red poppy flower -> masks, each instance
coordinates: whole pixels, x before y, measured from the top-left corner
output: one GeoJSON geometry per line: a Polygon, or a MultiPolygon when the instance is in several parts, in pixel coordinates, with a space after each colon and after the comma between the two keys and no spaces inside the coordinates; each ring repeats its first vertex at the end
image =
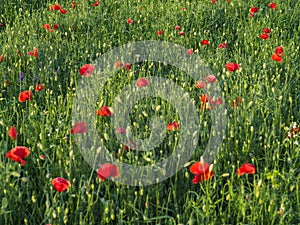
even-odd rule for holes
{"type": "Polygon", "coordinates": [[[168,123],[166,127],[168,129],[166,130],[175,131],[179,129],[179,123],[175,121],[174,122],[168,123]]]}
{"type": "Polygon", "coordinates": [[[11,126],[8,132],[8,136],[11,137],[12,140],[15,140],[17,136],[17,129],[13,126],[11,126]]]}
{"type": "Polygon", "coordinates": [[[97,0],[96,1],[93,5],[94,7],[95,5],[95,7],[99,5],[101,3],[97,0]]]}
{"type": "Polygon", "coordinates": [[[257,7],[251,7],[249,11],[251,15],[252,14],[253,14],[259,11],[259,8],[257,7]]]}
{"type": "Polygon", "coordinates": [[[139,87],[144,87],[149,85],[149,81],[145,78],[139,78],[136,82],[136,86],[139,87]]]}
{"type": "Polygon", "coordinates": [[[242,104],[243,100],[243,98],[236,97],[235,100],[234,99],[231,103],[232,108],[238,107],[238,106],[242,104]]]}
{"type": "Polygon", "coordinates": [[[217,80],[217,78],[213,75],[209,75],[205,77],[206,82],[211,83],[215,83],[217,80]]]}
{"type": "Polygon", "coordinates": [[[176,30],[180,30],[180,26],[178,25],[176,26],[175,27],[176,30]]]}
{"type": "Polygon", "coordinates": [[[48,29],[49,30],[50,29],[50,25],[48,24],[44,24],[43,27],[44,29],[48,29]]]}
{"type": "Polygon", "coordinates": [[[76,2],[71,2],[72,6],[73,11],[74,10],[76,6],[76,2]]]}
{"type": "Polygon", "coordinates": [[[275,53],[283,57],[284,55],[284,51],[282,46],[278,46],[275,50],[275,53]]]}
{"type": "Polygon", "coordinates": [[[219,50],[220,49],[223,48],[228,49],[228,45],[226,43],[222,43],[218,45],[219,50]]]}
{"type": "Polygon", "coordinates": [[[45,160],[46,156],[44,155],[40,155],[39,157],[41,160],[45,160]]]}
{"type": "Polygon", "coordinates": [[[84,122],[78,122],[74,124],[71,129],[71,134],[80,133],[86,133],[87,131],[87,124],[84,122]]]}
{"type": "Polygon", "coordinates": [[[256,169],[254,165],[250,164],[243,164],[241,167],[236,170],[236,174],[239,176],[241,176],[245,174],[254,174],[256,173],[256,169]]]}
{"type": "Polygon", "coordinates": [[[207,40],[202,40],[201,43],[201,45],[210,45],[210,42],[207,40]]]}
{"type": "Polygon", "coordinates": [[[200,182],[210,179],[214,174],[214,172],[209,170],[210,166],[209,164],[205,162],[201,163],[200,161],[197,162],[195,162],[190,168],[190,172],[196,175],[192,181],[194,184],[198,184],[200,182]]]}
{"type": "Polygon", "coordinates": [[[108,117],[112,115],[112,112],[111,112],[109,107],[105,106],[103,106],[98,110],[97,111],[97,116],[99,116],[108,117]]]}
{"type": "Polygon", "coordinates": [[[129,24],[133,24],[133,20],[130,18],[129,18],[125,21],[129,24]]]}
{"type": "Polygon", "coordinates": [[[182,9],[183,11],[187,11],[187,8],[183,7],[182,9]]]}
{"type": "Polygon", "coordinates": [[[187,50],[187,55],[192,55],[194,52],[192,48],[191,48],[187,50]]]}
{"type": "Polygon", "coordinates": [[[115,65],[117,69],[121,68],[125,65],[121,62],[118,61],[114,62],[114,64],[115,65]]]}
{"type": "Polygon", "coordinates": [[[183,34],[184,36],[184,31],[181,31],[177,33],[182,36],[183,34]]]}
{"type": "Polygon", "coordinates": [[[276,3],[273,2],[269,4],[269,7],[272,9],[276,9],[277,6],[276,3]]]}
{"type": "Polygon", "coordinates": [[[37,84],[35,88],[36,93],[37,92],[42,91],[45,87],[45,85],[43,84],[37,84]]]}
{"type": "Polygon", "coordinates": [[[53,29],[48,30],[51,32],[52,32],[56,31],[53,29]]]}
{"type": "Polygon", "coordinates": [[[89,64],[87,64],[83,65],[79,70],[79,73],[83,76],[91,76],[93,71],[96,69],[93,65],[89,64]]]}
{"type": "Polygon", "coordinates": [[[267,28],[263,29],[263,32],[267,34],[271,32],[270,28],[267,28]]]}
{"type": "Polygon", "coordinates": [[[67,10],[61,9],[60,8],[60,13],[65,14],[67,13],[67,10]]]}
{"type": "Polygon", "coordinates": [[[28,90],[27,90],[25,91],[24,91],[20,93],[18,98],[19,102],[22,102],[20,103],[27,101],[27,100],[31,101],[32,100],[32,96],[33,96],[32,92],[28,90]]]}
{"type": "Polygon", "coordinates": [[[61,177],[56,177],[58,178],[54,178],[52,181],[52,184],[56,191],[57,190],[59,192],[63,192],[67,190],[71,185],[69,181],[61,177]]]}
{"type": "Polygon", "coordinates": [[[160,30],[155,33],[160,36],[161,35],[163,34],[163,30],[160,30]]]}
{"type": "Polygon", "coordinates": [[[6,154],[6,158],[11,158],[13,161],[21,163],[21,164],[23,167],[26,163],[24,159],[25,158],[30,155],[30,149],[26,147],[22,146],[16,146],[16,147],[12,149],[6,154]]]}
{"type": "Polygon", "coordinates": [[[216,3],[216,0],[211,0],[211,3],[214,4],[216,3]]]}
{"type": "Polygon", "coordinates": [[[54,24],[53,27],[53,29],[58,29],[59,28],[59,24],[54,24]]]}
{"type": "Polygon", "coordinates": [[[36,56],[34,57],[38,58],[38,49],[36,48],[34,48],[32,52],[31,50],[28,54],[31,56],[36,56]]]}
{"type": "Polygon", "coordinates": [[[228,70],[232,72],[233,71],[235,71],[239,69],[240,65],[235,63],[227,63],[225,66],[228,70]]]}
{"type": "Polygon", "coordinates": [[[196,81],[196,83],[195,87],[198,88],[203,88],[207,86],[206,82],[202,81],[196,81]]]}
{"type": "Polygon", "coordinates": [[[273,54],[271,58],[273,60],[281,63],[283,61],[282,57],[278,54],[273,54]]]}
{"type": "Polygon", "coordinates": [[[207,105],[208,101],[210,103],[212,99],[211,96],[210,96],[207,94],[202,94],[199,98],[202,103],[202,108],[205,109],[205,108],[212,109],[212,105],[208,107],[207,105]]]}
{"type": "Polygon", "coordinates": [[[132,69],[131,68],[131,64],[129,63],[125,63],[125,66],[124,64],[123,69],[128,70],[132,69]]]}
{"type": "Polygon", "coordinates": [[[268,40],[269,37],[267,33],[263,33],[265,34],[262,34],[259,36],[261,39],[268,40]]]}
{"type": "Polygon", "coordinates": [[[117,178],[119,177],[119,170],[117,166],[118,165],[113,164],[106,163],[102,164],[102,165],[97,172],[98,178],[99,178],[103,181],[105,181],[108,177],[112,177],[117,178]]]}
{"type": "Polygon", "coordinates": [[[0,63],[3,61],[3,57],[4,56],[0,55],[0,63]]]}
{"type": "Polygon", "coordinates": [[[62,9],[61,5],[59,4],[55,4],[54,6],[50,6],[50,9],[53,10],[58,10],[62,9]]]}

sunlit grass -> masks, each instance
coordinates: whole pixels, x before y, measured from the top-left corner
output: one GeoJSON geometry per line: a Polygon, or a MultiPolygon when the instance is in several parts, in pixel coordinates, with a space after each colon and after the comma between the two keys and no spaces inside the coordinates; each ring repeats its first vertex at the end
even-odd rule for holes
{"type": "MultiPolygon", "coordinates": [[[[299,191],[300,176],[299,171],[299,135],[292,138],[286,136],[295,121],[299,125],[300,92],[299,59],[299,2],[295,0],[276,1],[278,7],[274,11],[268,7],[269,1],[249,1],[233,0],[229,2],[219,0],[214,4],[209,1],[129,1],[125,2],[104,0],[95,8],[91,0],[78,1],[74,11],[70,2],[60,2],[67,14],[49,10],[49,5],[57,3],[46,0],[38,2],[27,0],[10,3],[2,3],[0,10],[0,54],[2,58],[0,65],[1,83],[0,104],[0,200],[0,224],[191,224],[300,224],[299,191]],[[200,121],[199,142],[189,165],[170,178],[160,183],[144,187],[125,186],[108,180],[101,182],[96,173],[84,159],[70,132],[72,125],[72,106],[78,83],[82,78],[78,71],[84,64],[92,63],[104,53],[121,45],[140,40],[159,40],[172,42],[194,50],[209,66],[217,78],[222,90],[227,111],[226,135],[214,164],[214,176],[209,180],[196,185],[192,183],[193,175],[189,170],[190,165],[201,158],[208,141],[211,123],[210,110],[202,110],[199,96],[205,92],[194,87],[194,81],[181,71],[173,67],[151,62],[133,64],[131,70],[119,70],[110,79],[95,105],[95,111],[104,105],[110,106],[123,88],[140,77],[161,76],[172,80],[190,94],[195,100],[200,121]],[[6,158],[5,154],[16,145],[29,147],[32,153],[27,157],[25,166],[6,158]],[[54,177],[64,177],[72,184],[66,192],[57,192],[50,183],[54,177]],[[251,163],[256,166],[257,172],[239,177],[234,172],[244,163],[251,163]],[[271,59],[274,49],[281,45],[284,49],[283,63],[278,63],[271,59]],[[34,96],[32,101],[22,103],[18,101],[19,92],[30,89],[34,96]],[[235,72],[228,72],[224,66],[229,62],[240,63],[240,69],[235,72]],[[7,134],[10,125],[18,129],[18,138],[14,141],[7,134]],[[259,38],[263,28],[271,28],[270,39],[264,40],[259,38]],[[44,23],[59,24],[59,28],[53,32],[43,29],[44,23]],[[249,15],[249,10],[253,6],[261,8],[252,19],[249,15]],[[231,102],[237,98],[243,98],[243,103],[232,109],[231,102]],[[45,89],[39,92],[34,91],[36,83],[45,83],[45,89]],[[36,47],[40,54],[37,59],[27,54],[36,47]],[[218,45],[227,42],[228,49],[217,49],[218,45]],[[208,39],[211,45],[201,46],[202,39],[208,39]],[[177,25],[186,33],[178,36],[177,25]],[[19,75],[24,72],[24,81],[19,81],[19,75]],[[126,22],[129,17],[134,21],[131,25],[126,22]],[[164,30],[162,35],[155,34],[159,30],[164,30]]],[[[180,137],[178,132],[168,131],[165,140],[153,151],[143,154],[124,150],[124,145],[118,142],[109,118],[99,117],[97,121],[99,136],[112,155],[130,164],[156,162],[172,153],[180,137]]],[[[158,98],[147,98],[137,102],[130,114],[130,124],[135,135],[140,138],[147,138],[150,134],[149,124],[151,117],[160,115],[166,123],[180,120],[178,113],[170,103],[158,98]]]]}

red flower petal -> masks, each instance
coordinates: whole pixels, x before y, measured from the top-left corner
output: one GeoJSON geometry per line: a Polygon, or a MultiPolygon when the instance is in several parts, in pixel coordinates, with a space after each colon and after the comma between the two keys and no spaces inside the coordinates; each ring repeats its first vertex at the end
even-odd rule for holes
{"type": "Polygon", "coordinates": [[[282,57],[278,54],[273,54],[271,59],[278,62],[282,62],[283,61],[282,57]]]}
{"type": "Polygon", "coordinates": [[[206,82],[211,83],[215,83],[217,80],[217,78],[213,75],[209,75],[205,77],[206,82]]]}
{"type": "Polygon", "coordinates": [[[259,36],[261,39],[268,40],[269,37],[267,33],[263,33],[265,34],[262,34],[259,36]]]}
{"type": "Polygon", "coordinates": [[[12,149],[6,154],[6,158],[11,158],[13,161],[21,163],[22,167],[23,166],[27,163],[23,159],[30,155],[30,149],[26,147],[22,146],[16,146],[16,147],[12,149]]]}
{"type": "Polygon", "coordinates": [[[235,63],[227,63],[225,66],[228,70],[232,72],[233,71],[235,71],[239,69],[240,65],[235,63]]]}
{"type": "Polygon", "coordinates": [[[206,82],[202,81],[196,81],[196,86],[195,84],[196,88],[203,88],[207,86],[206,82]]]}
{"type": "Polygon", "coordinates": [[[129,24],[133,24],[133,20],[130,18],[129,18],[125,21],[129,24]]]}
{"type": "Polygon", "coordinates": [[[268,28],[264,28],[266,29],[263,29],[263,32],[267,34],[271,32],[272,31],[268,28]]]}
{"type": "Polygon", "coordinates": [[[139,87],[144,87],[149,85],[149,81],[145,78],[139,78],[136,82],[136,86],[139,87]]]}
{"type": "Polygon", "coordinates": [[[72,127],[71,132],[71,134],[78,133],[86,133],[87,131],[87,124],[84,122],[79,122],[75,123],[72,127]]]}
{"type": "Polygon", "coordinates": [[[175,121],[174,122],[168,123],[166,127],[168,129],[166,130],[174,131],[179,129],[179,123],[175,121]]]}
{"type": "Polygon", "coordinates": [[[17,129],[13,126],[11,126],[8,132],[8,136],[10,136],[12,140],[15,140],[17,136],[17,129]]]}
{"type": "Polygon", "coordinates": [[[269,4],[269,7],[272,9],[276,9],[277,5],[273,2],[269,4]]]}
{"type": "Polygon", "coordinates": [[[35,88],[36,93],[37,92],[41,91],[45,88],[44,84],[37,84],[35,88]]]}
{"type": "Polygon", "coordinates": [[[25,91],[24,91],[20,93],[18,98],[19,102],[22,102],[20,103],[27,101],[27,100],[31,101],[32,100],[32,96],[33,96],[32,92],[28,90],[27,90],[25,91]]]}
{"type": "Polygon", "coordinates": [[[112,115],[112,113],[109,108],[110,107],[105,106],[101,107],[98,111],[97,109],[97,116],[99,116],[108,117],[112,115]]]}
{"type": "Polygon", "coordinates": [[[210,42],[207,40],[202,40],[201,43],[201,45],[210,45],[210,42]]]}
{"type": "Polygon", "coordinates": [[[250,164],[243,164],[241,167],[236,170],[236,174],[239,176],[241,176],[245,174],[255,174],[256,172],[256,167],[254,165],[250,164]]]}
{"type": "Polygon", "coordinates": [[[112,177],[116,178],[119,177],[119,170],[117,166],[117,165],[114,164],[104,163],[99,169],[97,173],[98,177],[99,178],[103,181],[105,181],[108,177],[112,177]]]}
{"type": "Polygon", "coordinates": [[[55,189],[60,192],[63,192],[67,190],[70,186],[70,182],[67,180],[61,177],[56,177],[58,178],[54,178],[52,181],[52,184],[55,189]]]}
{"type": "Polygon", "coordinates": [[[96,69],[93,65],[89,64],[87,64],[83,65],[79,70],[79,73],[83,76],[91,76],[93,71],[96,69]]]}

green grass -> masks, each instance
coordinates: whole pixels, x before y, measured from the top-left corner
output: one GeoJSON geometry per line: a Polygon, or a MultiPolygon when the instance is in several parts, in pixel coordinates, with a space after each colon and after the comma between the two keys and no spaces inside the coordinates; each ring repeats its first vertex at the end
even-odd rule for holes
{"type": "MultiPolygon", "coordinates": [[[[61,6],[69,11],[65,15],[49,10],[49,5],[57,3],[46,0],[39,1],[17,0],[13,3],[1,2],[0,21],[5,25],[0,28],[0,53],[3,57],[0,67],[0,204],[0,224],[78,224],[82,225],[103,224],[300,224],[300,172],[300,135],[290,139],[286,138],[287,131],[292,128],[294,122],[300,123],[299,30],[300,4],[298,0],[277,1],[277,10],[268,9],[269,1],[218,0],[214,5],[209,1],[146,1],[100,1],[100,6],[92,7],[93,1],[85,0],[79,1],[76,8],[72,11],[70,1],[61,1],[61,6]],[[194,50],[196,55],[204,59],[217,78],[222,90],[227,110],[226,135],[214,164],[214,175],[212,179],[196,185],[192,183],[193,175],[187,166],[170,178],[157,184],[143,187],[126,186],[109,180],[101,182],[96,173],[84,159],[70,132],[72,125],[72,105],[78,84],[82,78],[78,71],[84,64],[92,63],[104,53],[121,45],[140,40],[158,40],[172,42],[194,50]],[[16,145],[27,146],[31,151],[25,166],[6,158],[5,154],[16,145]],[[57,192],[51,184],[52,179],[60,176],[69,180],[72,186],[64,193],[57,192]],[[235,170],[244,163],[253,163],[258,171],[253,175],[236,176],[235,170]],[[33,100],[22,103],[18,102],[19,92],[31,89],[34,95],[33,100]],[[283,63],[271,61],[271,56],[280,44],[284,49],[283,63]],[[242,66],[238,71],[231,73],[223,66],[229,62],[236,62],[242,66]],[[18,129],[17,141],[13,141],[7,134],[10,125],[18,129]],[[52,33],[42,28],[45,23],[59,24],[59,28],[52,33]],[[267,26],[271,29],[269,40],[263,40],[258,37],[267,26]],[[237,97],[243,98],[243,103],[235,109],[231,109],[231,102],[237,97]],[[259,7],[260,11],[251,19],[248,12],[251,6],[259,7]],[[33,92],[36,83],[45,83],[45,89],[39,93],[33,92]],[[31,57],[27,53],[38,47],[39,58],[31,57]],[[179,24],[186,35],[179,36],[174,28],[179,24]],[[228,50],[216,48],[224,41],[229,45],[228,50]],[[200,46],[203,39],[210,40],[210,46],[200,46]],[[130,25],[126,23],[126,18],[132,18],[134,23],[130,25]],[[18,80],[21,70],[25,76],[23,81],[18,80]],[[159,30],[165,31],[160,37],[155,32],[159,30]],[[45,155],[45,160],[40,159],[39,155],[45,155]]],[[[202,109],[198,96],[205,92],[194,88],[194,83],[185,73],[174,67],[156,63],[146,62],[132,65],[131,71],[119,70],[106,84],[106,88],[99,96],[95,109],[103,105],[110,106],[123,87],[141,77],[159,76],[173,80],[194,98],[200,122],[199,142],[189,165],[199,160],[208,141],[211,122],[210,112],[202,109]]],[[[138,162],[148,164],[147,158],[155,162],[171,154],[180,138],[179,132],[167,132],[166,138],[154,152],[140,155],[133,151],[126,153],[114,134],[109,118],[100,118],[96,121],[99,135],[110,152],[125,162],[134,164],[138,162]]],[[[148,98],[136,103],[130,114],[133,133],[142,139],[149,136],[149,123],[152,116],[159,115],[167,122],[181,119],[173,106],[165,100],[157,98],[148,98]]]]}

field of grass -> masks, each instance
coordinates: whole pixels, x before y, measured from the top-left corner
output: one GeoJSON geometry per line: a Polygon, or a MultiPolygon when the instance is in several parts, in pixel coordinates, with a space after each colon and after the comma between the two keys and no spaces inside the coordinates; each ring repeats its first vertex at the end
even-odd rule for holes
{"type": "MultiPolygon", "coordinates": [[[[300,4],[298,0],[275,1],[277,8],[270,7],[271,0],[225,0],[181,1],[177,0],[155,1],[140,0],[112,1],[76,0],[76,5],[70,1],[30,0],[4,1],[0,5],[0,218],[0,224],[11,225],[24,224],[57,225],[66,224],[83,225],[106,224],[170,224],[174,225],[227,224],[300,224],[300,75],[299,70],[300,22],[300,4]],[[200,57],[210,69],[222,91],[222,104],[214,104],[210,101],[203,106],[203,98],[207,88],[197,88],[196,82],[185,72],[174,66],[159,62],[146,62],[133,63],[113,72],[99,93],[95,107],[95,120],[99,139],[109,152],[109,157],[131,165],[150,165],[164,159],[173,153],[181,138],[184,123],[174,105],[166,99],[150,96],[132,103],[128,117],[132,133],[140,139],[150,138],[151,134],[151,123],[153,116],[162,119],[165,138],[153,149],[145,153],[130,149],[118,140],[111,119],[115,116],[96,116],[96,111],[103,106],[111,107],[123,88],[140,78],[150,79],[154,76],[171,80],[194,100],[199,126],[199,139],[192,156],[182,169],[169,178],[152,185],[137,186],[125,185],[108,178],[104,181],[97,176],[99,166],[92,168],[85,159],[76,134],[71,133],[72,126],[77,122],[72,120],[74,113],[73,105],[80,82],[96,75],[95,70],[90,77],[79,72],[84,65],[93,64],[101,56],[117,47],[133,42],[146,40],[165,41],[189,49],[190,56],[200,57]],[[211,176],[196,184],[192,182],[195,175],[191,173],[191,166],[199,161],[208,143],[214,118],[212,112],[222,106],[226,110],[225,133],[216,158],[209,161],[211,176]],[[13,160],[7,153],[17,146],[26,146],[30,152],[23,164],[19,158],[13,160]],[[57,191],[52,180],[58,177],[66,179],[70,184],[66,191],[57,191]],[[240,176],[235,172],[244,164],[251,164],[256,170],[240,176]],[[21,92],[31,90],[32,98],[22,102],[21,92]],[[168,130],[166,124],[175,121],[179,123],[179,129],[168,130]],[[228,67],[228,63],[239,64],[235,71],[228,67]],[[50,9],[59,2],[61,10],[50,9]],[[17,136],[10,130],[12,126],[16,128],[17,136]],[[227,48],[220,48],[220,43],[226,43],[227,48]]],[[[206,74],[199,74],[199,79],[205,80],[206,74]]],[[[184,96],[175,98],[180,104],[184,96]]],[[[168,91],[169,96],[179,94],[168,91]]],[[[90,135],[88,126],[85,136],[90,135]]],[[[120,55],[119,61],[125,63],[120,55]]]]}

